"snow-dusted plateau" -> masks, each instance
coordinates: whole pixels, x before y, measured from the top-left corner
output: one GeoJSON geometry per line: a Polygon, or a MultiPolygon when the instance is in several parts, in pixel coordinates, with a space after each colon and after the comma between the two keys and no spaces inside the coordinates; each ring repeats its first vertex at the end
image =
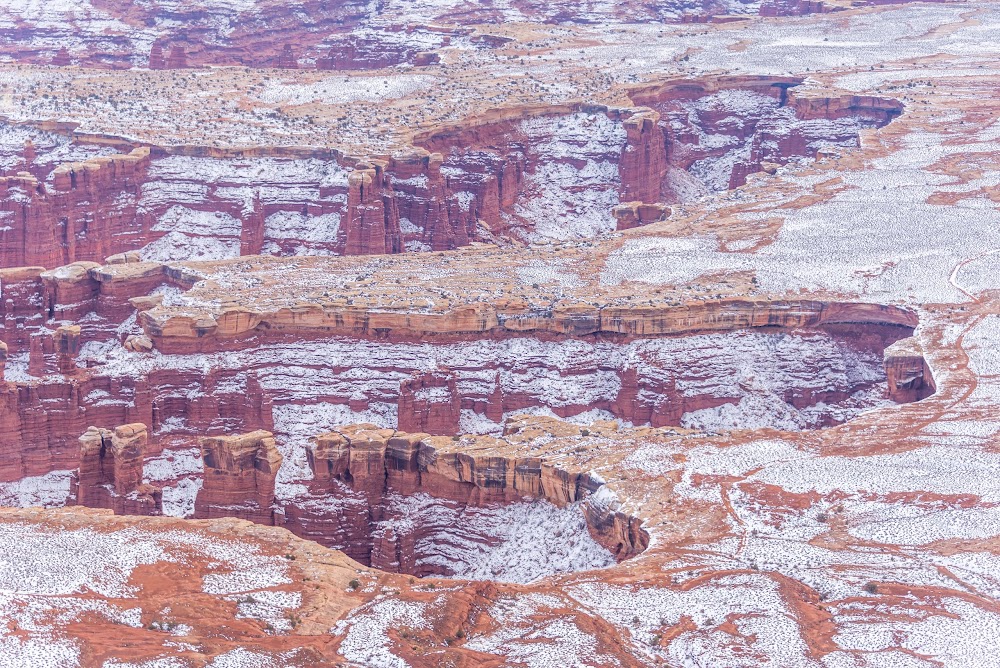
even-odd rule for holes
{"type": "Polygon", "coordinates": [[[0,668],[633,668],[1000,668],[1000,4],[982,1],[830,0],[303,0],[0,0],[0,668]]]}

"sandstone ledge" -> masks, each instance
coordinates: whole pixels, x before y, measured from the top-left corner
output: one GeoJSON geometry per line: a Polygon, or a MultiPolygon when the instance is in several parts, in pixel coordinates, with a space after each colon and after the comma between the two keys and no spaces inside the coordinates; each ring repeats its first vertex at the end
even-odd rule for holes
{"type": "Polygon", "coordinates": [[[555,305],[543,310],[524,304],[468,304],[440,313],[422,313],[305,302],[292,307],[263,312],[245,306],[227,306],[216,312],[177,312],[167,307],[156,307],[139,313],[140,324],[160,350],[206,350],[248,337],[313,337],[337,335],[394,339],[443,335],[472,336],[509,335],[513,333],[541,333],[562,336],[581,336],[601,334],[647,337],[678,335],[704,331],[724,331],[764,327],[797,328],[842,324],[885,325],[916,328],[918,318],[912,311],[888,305],[803,300],[783,301],[729,299],[676,306],[664,305],[619,307],[582,304],[555,305]]]}

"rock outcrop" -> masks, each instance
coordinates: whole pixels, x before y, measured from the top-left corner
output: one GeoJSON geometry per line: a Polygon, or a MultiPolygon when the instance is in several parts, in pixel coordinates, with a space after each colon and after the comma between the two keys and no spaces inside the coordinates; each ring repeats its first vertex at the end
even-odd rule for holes
{"type": "Polygon", "coordinates": [[[78,466],[78,435],[90,425],[147,424],[154,433],[166,427],[187,434],[217,435],[232,430],[273,429],[289,406],[320,403],[346,408],[363,420],[376,413],[405,430],[451,435],[466,431],[496,432],[507,414],[540,409],[565,417],[596,410],[637,424],[678,425],[692,412],[723,410],[759,393],[748,379],[743,387],[731,377],[743,367],[704,353],[710,331],[722,337],[712,343],[746,358],[758,378],[770,378],[764,395],[795,418],[773,423],[791,429],[823,427],[850,418],[857,406],[842,414],[813,407],[838,405],[864,390],[864,406],[878,399],[873,393],[885,380],[881,354],[887,344],[913,331],[915,314],[895,307],[808,301],[724,300],[676,305],[567,304],[538,309],[525,302],[478,302],[442,312],[403,311],[323,300],[269,312],[202,301],[200,308],[164,306],[163,295],[149,295],[158,286],[190,285],[194,278],[156,263],[127,262],[105,265],[78,263],[50,271],[35,269],[4,271],[3,339],[9,349],[8,375],[19,380],[5,385],[0,406],[0,433],[4,435],[0,479],[8,480],[78,466]],[[701,367],[703,380],[692,386],[678,369],[701,367]],[[252,339],[252,348],[237,355],[221,354],[208,362],[192,353],[210,354],[239,350],[252,339]],[[144,333],[127,324],[136,308],[144,333]],[[122,350],[109,358],[92,352],[120,346],[122,350]],[[781,352],[759,352],[781,340],[781,352]],[[813,380],[833,377],[845,380],[821,385],[813,380]],[[827,370],[846,368],[851,372],[830,376],[827,370]],[[854,369],[852,360],[871,360],[854,369]]]}
{"type": "Polygon", "coordinates": [[[171,48],[170,52],[166,60],[164,69],[183,69],[188,67],[187,56],[183,46],[179,44],[175,44],[171,48]]]}
{"type": "Polygon", "coordinates": [[[398,406],[398,426],[401,431],[442,435],[458,434],[462,400],[457,388],[455,374],[449,371],[438,371],[418,374],[401,382],[398,406]]]}
{"type": "Polygon", "coordinates": [[[656,222],[661,222],[669,218],[671,211],[670,207],[662,204],[651,204],[635,201],[616,206],[612,213],[616,221],[616,229],[621,231],[638,227],[656,222]]]}
{"type": "Polygon", "coordinates": [[[242,307],[228,309],[216,314],[201,312],[197,318],[158,307],[139,313],[139,322],[160,350],[179,353],[204,352],[224,349],[245,337],[310,337],[316,333],[400,340],[412,338],[484,335],[510,336],[515,333],[541,333],[577,337],[600,333],[640,337],[672,336],[700,331],[727,331],[758,327],[807,328],[844,323],[916,327],[917,317],[908,310],[877,304],[835,303],[806,300],[758,300],[732,299],[676,305],[615,306],[598,304],[576,304],[539,309],[523,302],[465,305],[440,313],[397,312],[321,301],[265,312],[242,307]]]}
{"type": "Polygon", "coordinates": [[[291,44],[285,44],[277,60],[277,68],[282,69],[298,69],[298,62],[291,44]]]}
{"type": "Polygon", "coordinates": [[[72,59],[68,49],[64,46],[59,49],[55,56],[53,56],[51,63],[54,66],[67,66],[72,63],[72,59]]]}
{"type": "Polygon", "coordinates": [[[801,16],[816,13],[822,13],[831,9],[835,11],[841,8],[830,8],[821,0],[770,0],[760,4],[759,15],[767,17],[790,16],[801,16]]]}
{"type": "Polygon", "coordinates": [[[627,137],[627,143],[619,164],[622,186],[621,201],[636,201],[646,203],[656,203],[661,201],[661,189],[668,167],[668,153],[669,149],[661,120],[660,114],[652,110],[638,109],[623,122],[627,137]]]}
{"type": "Polygon", "coordinates": [[[898,403],[908,403],[925,399],[936,392],[936,385],[919,341],[913,336],[894,343],[885,349],[884,362],[890,398],[898,403]]]}
{"type": "Polygon", "coordinates": [[[385,170],[386,163],[374,162],[369,164],[363,164],[350,174],[348,181],[347,215],[343,225],[344,253],[350,255],[397,253],[402,251],[402,244],[399,215],[390,180],[385,170]]]}
{"type": "MultiPolygon", "coordinates": [[[[857,146],[860,130],[884,125],[901,112],[896,100],[850,95],[822,99],[795,95],[798,78],[718,77],[696,81],[674,81],[638,89],[631,96],[641,106],[622,108],[583,104],[517,107],[485,113],[455,125],[417,134],[410,148],[398,147],[385,156],[353,157],[325,149],[214,150],[203,147],[137,148],[124,155],[102,155],[47,172],[24,152],[26,171],[0,178],[0,213],[12,228],[0,238],[0,267],[39,265],[49,267],[136,250],[147,260],[212,259],[258,254],[376,254],[453,249],[480,240],[558,240],[586,238],[655,221],[650,207],[744,184],[749,174],[775,168],[796,157],[815,157],[821,145],[857,146]]],[[[163,67],[184,66],[174,46],[163,67]]],[[[120,140],[107,140],[120,150],[130,148],[120,140]]],[[[289,68],[295,61],[286,51],[281,58],[289,68]]]]}
{"type": "Polygon", "coordinates": [[[149,148],[139,148],[128,154],[96,158],[80,163],[62,164],[51,173],[51,183],[45,183],[26,173],[0,179],[0,210],[9,228],[0,240],[0,267],[14,267],[33,265],[55,267],[80,260],[101,260],[109,255],[134,248],[144,229],[144,219],[137,208],[139,190],[149,163],[149,148]]]}
{"type": "Polygon", "coordinates": [[[163,47],[161,43],[158,41],[152,44],[149,56],[148,67],[152,70],[162,70],[166,69],[166,60],[164,56],[163,47]]]}
{"type": "Polygon", "coordinates": [[[664,168],[660,189],[663,201],[685,201],[691,190],[716,191],[743,186],[749,174],[763,171],[763,164],[781,165],[796,157],[814,158],[822,146],[857,147],[859,132],[864,128],[885,126],[902,112],[902,104],[896,100],[862,96],[818,97],[798,96],[795,91],[801,80],[793,78],[743,77],[720,77],[696,82],[669,82],[638,89],[632,96],[633,100],[654,110],[657,115],[648,118],[661,127],[665,140],[664,168]],[[681,180],[670,170],[681,170],[688,175],[681,180]],[[702,140],[707,136],[714,138],[710,143],[702,140]]]}
{"type": "Polygon", "coordinates": [[[261,430],[233,436],[207,437],[200,440],[204,465],[204,484],[197,497],[195,507],[195,518],[235,517],[264,524],[274,524],[275,481],[282,457],[270,432],[261,430]]]}
{"type": "MultiPolygon", "coordinates": [[[[504,443],[488,438],[459,445],[450,439],[379,429],[372,425],[358,425],[316,437],[306,454],[315,478],[307,498],[290,501],[284,508],[286,526],[298,535],[337,547],[353,558],[381,569],[422,576],[451,574],[447,564],[437,563],[422,552],[435,542],[436,522],[399,522],[406,504],[399,499],[431,497],[446,513],[460,513],[467,509],[541,499],[560,507],[583,502],[591,535],[621,560],[634,556],[646,548],[649,538],[637,519],[620,513],[603,493],[587,501],[604,483],[586,474],[567,472],[529,455],[476,455],[476,450],[504,449],[504,443]]],[[[470,527],[466,540],[487,541],[470,527]]]]}
{"type": "Polygon", "coordinates": [[[91,426],[80,438],[80,456],[79,467],[72,482],[76,505],[111,509],[117,514],[142,515],[156,515],[162,512],[162,496],[160,490],[143,482],[143,464],[147,451],[148,432],[145,425],[137,423],[115,427],[114,431],[91,426]]]}

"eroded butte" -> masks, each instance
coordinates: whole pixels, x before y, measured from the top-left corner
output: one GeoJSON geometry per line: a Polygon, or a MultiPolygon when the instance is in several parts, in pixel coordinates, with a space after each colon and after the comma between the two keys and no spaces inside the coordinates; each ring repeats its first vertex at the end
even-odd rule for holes
{"type": "Polygon", "coordinates": [[[995,391],[1000,392],[1000,180],[996,53],[1000,16],[994,3],[768,2],[333,2],[76,0],[0,7],[0,435],[0,665],[174,668],[293,666],[593,666],[909,668],[996,666],[1000,616],[1000,428],[995,391]]]}

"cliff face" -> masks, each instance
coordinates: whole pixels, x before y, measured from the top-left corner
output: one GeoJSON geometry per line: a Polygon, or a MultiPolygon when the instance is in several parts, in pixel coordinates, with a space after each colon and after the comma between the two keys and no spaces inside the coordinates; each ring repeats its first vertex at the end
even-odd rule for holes
{"type": "MultiPolygon", "coordinates": [[[[831,331],[837,316],[814,329],[794,329],[806,321],[781,312],[788,329],[780,329],[777,309],[769,315],[759,314],[758,331],[745,330],[735,323],[729,331],[715,312],[706,311],[700,320],[677,321],[692,328],[687,335],[658,337],[646,330],[646,338],[597,341],[540,337],[508,330],[506,337],[471,335],[418,342],[392,338],[392,328],[373,328],[371,340],[353,337],[296,341],[291,333],[262,328],[252,346],[241,353],[227,352],[190,354],[175,339],[169,363],[138,359],[142,382],[153,388],[158,422],[178,418],[191,429],[211,428],[216,416],[228,421],[278,422],[274,416],[296,405],[341,406],[357,419],[381,419],[384,425],[447,434],[477,429],[497,431],[504,415],[529,410],[549,411],[566,418],[593,410],[638,424],[667,425],[728,424],[727,412],[735,409],[733,419],[759,401],[758,419],[786,429],[814,428],[838,423],[863,406],[875,405],[884,397],[882,351],[887,343],[911,331],[903,327],[850,324],[831,331]],[[211,388],[212,398],[200,396],[186,403],[169,399],[192,385],[211,388]],[[692,333],[711,323],[716,333],[692,333]],[[266,344],[263,332],[278,338],[266,344]]],[[[101,373],[115,376],[135,366],[111,363],[101,373]]],[[[236,341],[226,347],[235,351],[241,344],[236,341]]],[[[671,332],[661,323],[659,333],[671,332]]]]}
{"type": "Polygon", "coordinates": [[[665,137],[668,168],[663,171],[660,193],[665,202],[684,201],[694,192],[717,191],[743,186],[749,174],[762,171],[764,164],[781,165],[796,157],[813,158],[822,146],[857,147],[859,132],[865,128],[884,126],[901,113],[902,105],[898,101],[871,97],[847,96],[835,98],[809,98],[796,95],[797,79],[739,78],[721,78],[708,82],[670,83],[638,90],[633,96],[634,101],[649,106],[659,114],[655,121],[665,137]]]}
{"type": "Polygon", "coordinates": [[[440,313],[397,312],[328,302],[304,302],[294,307],[262,312],[244,307],[199,313],[197,317],[165,308],[155,308],[139,313],[139,322],[161,351],[176,353],[205,352],[234,348],[242,338],[294,337],[307,338],[322,334],[378,338],[400,341],[415,337],[453,338],[495,336],[502,337],[521,332],[577,337],[598,334],[650,337],[762,327],[807,328],[842,323],[897,325],[912,328],[918,324],[913,313],[904,309],[876,304],[834,303],[806,300],[756,300],[730,299],[678,305],[607,306],[598,304],[576,304],[540,309],[523,302],[465,305],[440,313]]]}
{"type": "Polygon", "coordinates": [[[347,214],[344,226],[344,253],[349,255],[397,253],[402,251],[399,211],[384,163],[375,163],[370,166],[364,164],[349,175],[348,184],[347,214]]]}
{"type": "Polygon", "coordinates": [[[49,318],[48,309],[45,308],[44,287],[41,277],[42,267],[26,267],[25,268],[0,270],[0,313],[3,319],[2,339],[7,345],[23,347],[28,345],[30,334],[42,328],[49,318]]]}
{"type": "MultiPolygon", "coordinates": [[[[375,254],[452,249],[479,240],[563,240],[587,238],[652,222],[669,215],[667,207],[656,213],[650,207],[744,184],[749,174],[774,168],[796,157],[814,157],[820,146],[856,146],[861,129],[885,125],[902,110],[898,101],[869,97],[806,98],[795,95],[796,79],[722,77],[699,82],[671,82],[634,91],[635,108],[611,108],[597,105],[541,106],[494,111],[416,136],[413,147],[375,158],[353,157],[317,149],[222,151],[201,147],[137,148],[126,154],[100,155],[51,169],[52,145],[68,139],[17,128],[26,141],[20,154],[7,156],[25,168],[0,178],[0,215],[8,227],[0,233],[0,268],[33,265],[52,267],[80,260],[98,261],[129,249],[152,261],[220,259],[260,253],[278,255],[375,254]],[[37,155],[34,140],[49,153],[37,155]]],[[[62,150],[84,150],[69,142],[62,150]]]]}
{"type": "Polygon", "coordinates": [[[47,186],[28,174],[0,178],[0,210],[8,226],[0,241],[0,263],[5,267],[36,265],[54,267],[80,260],[103,260],[106,256],[132,248],[144,233],[144,220],[136,208],[139,190],[149,164],[149,149],[137,149],[126,155],[94,158],[85,162],[60,165],[51,175],[51,185],[47,186]]]}
{"type": "Polygon", "coordinates": [[[640,121],[635,121],[639,129],[629,134],[624,122],[642,110],[614,110],[604,107],[579,105],[575,107],[512,110],[477,119],[418,138],[418,144],[442,156],[442,171],[446,174],[452,205],[448,213],[457,220],[450,225],[456,230],[465,228],[471,237],[478,221],[494,236],[510,236],[522,239],[567,239],[593,236],[615,228],[611,209],[634,192],[649,194],[649,173],[655,173],[657,165],[644,164],[644,159],[657,160],[660,153],[649,151],[649,143],[655,143],[655,130],[643,135],[640,121]]]}
{"type": "Polygon", "coordinates": [[[668,153],[669,149],[659,114],[651,110],[636,112],[624,122],[627,138],[626,148],[622,155],[619,168],[622,185],[622,200],[628,202],[656,203],[661,201],[661,185],[668,168],[668,153]]]}
{"type": "Polygon", "coordinates": [[[112,431],[91,426],[80,438],[80,453],[79,466],[72,482],[73,494],[76,504],[90,507],[111,509],[117,514],[142,515],[159,515],[163,506],[160,490],[143,483],[143,465],[147,452],[148,433],[145,425],[138,423],[117,427],[112,431]]]}
{"type": "Polygon", "coordinates": [[[488,552],[498,539],[482,526],[490,508],[527,502],[549,504],[561,508],[581,503],[588,533],[621,561],[646,549],[649,538],[637,519],[621,513],[606,503],[589,499],[604,483],[583,473],[570,474],[533,457],[480,456],[450,449],[451,439],[437,439],[426,435],[380,430],[370,425],[360,425],[315,437],[307,455],[314,478],[306,497],[285,504],[286,526],[299,535],[339,548],[355,559],[383,570],[420,575],[453,575],[460,562],[449,563],[435,558],[442,541],[480,545],[480,549],[488,552]],[[442,525],[445,517],[467,519],[466,525],[442,525]]]}
{"type": "Polygon", "coordinates": [[[909,333],[917,322],[910,312],[876,305],[803,302],[732,301],[656,307],[579,306],[537,311],[478,306],[432,315],[316,305],[267,313],[228,308],[220,314],[179,312],[144,295],[174,279],[159,264],[131,263],[101,267],[81,263],[50,272],[9,272],[11,291],[39,296],[32,309],[23,303],[7,313],[8,376],[0,412],[5,448],[0,476],[8,480],[76,466],[79,434],[89,425],[148,424],[155,433],[168,427],[181,433],[218,434],[232,429],[289,431],[288,413],[296,407],[337,406],[347,411],[351,421],[379,419],[387,426],[448,435],[466,431],[497,432],[506,414],[542,410],[566,417],[594,411],[638,424],[725,426],[750,409],[770,425],[797,430],[832,425],[881,400],[885,378],[881,353],[889,343],[909,333]],[[50,314],[80,320],[84,325],[46,329],[50,314]],[[121,324],[133,311],[130,302],[141,309],[138,315],[148,334],[121,324]],[[600,333],[606,340],[585,338],[600,333]]]}
{"type": "Polygon", "coordinates": [[[14,23],[2,31],[7,47],[4,52],[23,62],[49,63],[52,57],[49,49],[41,46],[70,32],[76,36],[71,51],[52,64],[77,64],[88,67],[125,68],[148,61],[151,68],[168,69],[209,64],[272,67],[277,64],[287,43],[309,49],[329,35],[352,29],[366,16],[365,5],[359,2],[328,3],[311,0],[292,7],[282,2],[264,1],[242,6],[224,3],[134,3],[117,0],[94,0],[86,5],[65,7],[47,6],[23,12],[16,7],[8,8],[3,16],[14,23]],[[148,40],[138,38],[152,27],[159,36],[150,53],[148,40]]]}
{"type": "Polygon", "coordinates": [[[195,501],[195,518],[204,519],[229,516],[265,524],[274,524],[273,511],[275,480],[282,461],[271,432],[260,430],[254,432],[232,436],[206,437],[201,440],[202,457],[204,462],[204,484],[195,501]]]}
{"type": "Polygon", "coordinates": [[[918,341],[913,336],[896,342],[885,350],[884,362],[887,378],[889,397],[898,403],[907,403],[922,400],[936,393],[936,383],[918,341]]]}
{"type": "MultiPolygon", "coordinates": [[[[275,476],[283,460],[269,431],[202,440],[202,485],[194,502],[194,518],[236,517],[260,524],[282,526],[303,537],[339,549],[360,562],[386,571],[421,576],[446,576],[528,582],[544,575],[607,566],[645,551],[650,541],[640,519],[621,511],[617,499],[603,480],[587,473],[559,468],[511,443],[491,438],[463,437],[462,441],[358,424],[314,437],[306,453],[311,476],[275,493],[275,476]],[[522,558],[512,563],[512,550],[522,558]]],[[[92,427],[82,436],[80,466],[73,478],[73,494],[77,505],[113,509],[116,514],[160,514],[161,500],[176,481],[162,473],[162,456],[157,459],[155,484],[142,484],[144,459],[149,461],[143,424],[119,426],[113,431],[92,427]]]]}
{"type": "Polygon", "coordinates": [[[419,373],[405,380],[400,383],[398,407],[398,427],[403,431],[441,435],[459,434],[462,398],[457,388],[456,375],[448,371],[419,373]]]}
{"type": "MultiPolygon", "coordinates": [[[[310,0],[293,5],[275,0],[258,0],[252,3],[178,2],[157,1],[134,3],[118,0],[93,0],[85,5],[11,6],[2,11],[4,54],[21,62],[106,68],[127,68],[140,62],[156,69],[174,69],[187,66],[236,65],[255,67],[288,67],[296,58],[285,50],[290,44],[319,69],[375,69],[403,64],[426,65],[425,54],[450,45],[452,38],[464,37],[473,32],[462,25],[521,22],[590,24],[608,22],[682,22],[695,15],[705,21],[712,15],[754,12],[758,4],[729,0],[676,0],[654,3],[632,1],[620,3],[514,1],[505,3],[468,4],[455,0],[412,7],[405,3],[382,3],[376,6],[357,0],[333,3],[310,0]],[[75,36],[70,50],[51,47],[67,34],[75,36]],[[158,37],[150,49],[148,38],[150,30],[158,37]]],[[[495,42],[479,39],[471,43],[487,47],[495,42]]]]}
{"type": "Polygon", "coordinates": [[[298,407],[344,410],[348,421],[372,421],[409,431],[450,435],[464,432],[498,433],[506,416],[527,410],[570,417],[594,411],[638,424],[724,427],[751,413],[771,427],[798,429],[829,426],[883,400],[886,392],[906,401],[897,389],[912,386],[882,360],[887,345],[911,332],[917,321],[911,312],[887,306],[799,301],[736,300],[653,306],[569,305],[538,310],[525,303],[472,304],[435,314],[318,302],[267,312],[227,305],[198,310],[158,304],[165,298],[150,291],[193,279],[163,265],[131,262],[124,255],[119,265],[78,263],[47,272],[36,269],[4,272],[4,340],[8,347],[0,420],[4,446],[0,475],[6,481],[78,465],[78,437],[90,424],[104,427],[143,422],[155,433],[167,428],[189,434],[220,434],[230,430],[267,429],[289,434],[289,414],[298,407]],[[896,381],[897,390],[885,389],[887,369],[896,381]],[[143,331],[131,323],[136,308],[143,331]]]}
{"type": "Polygon", "coordinates": [[[433,28],[410,24],[393,26],[386,30],[369,30],[362,33],[334,34],[328,37],[321,46],[315,65],[318,70],[359,70],[388,68],[404,64],[424,66],[439,62],[440,56],[432,50],[450,46],[453,36],[466,36],[471,30],[462,28],[444,29],[441,25],[433,28]]]}

